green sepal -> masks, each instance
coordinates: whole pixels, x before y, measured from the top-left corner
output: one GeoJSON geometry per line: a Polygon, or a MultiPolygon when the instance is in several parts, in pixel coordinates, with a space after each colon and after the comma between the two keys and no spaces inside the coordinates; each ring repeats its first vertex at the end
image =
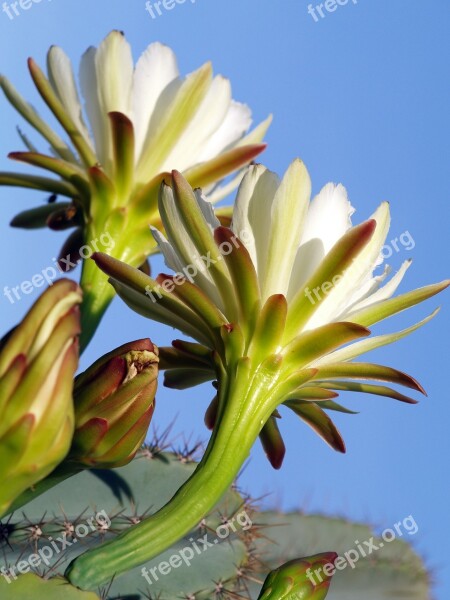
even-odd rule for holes
{"type": "Polygon", "coordinates": [[[333,390],[356,392],[369,394],[391,398],[409,404],[417,404],[418,401],[402,394],[395,390],[384,386],[352,382],[342,382],[334,381],[332,382],[321,382],[320,385],[333,390]]]}
{"type": "Polygon", "coordinates": [[[64,160],[71,162],[76,162],[76,158],[71,149],[66,144],[48,125],[44,120],[40,118],[33,106],[26,101],[9,81],[4,76],[0,76],[0,85],[6,97],[22,117],[47,140],[58,155],[64,160]]]}
{"type": "Polygon", "coordinates": [[[274,469],[278,470],[281,468],[284,458],[286,450],[284,442],[278,427],[277,420],[274,416],[271,416],[262,429],[259,437],[263,448],[270,463],[274,469]]]}
{"type": "Polygon", "coordinates": [[[231,277],[236,297],[238,304],[241,321],[249,332],[253,331],[255,322],[261,308],[260,293],[257,274],[249,253],[243,244],[232,231],[231,229],[223,227],[217,227],[214,232],[214,237],[220,249],[226,243],[232,248],[231,252],[222,254],[226,263],[231,277]]]}
{"type": "Polygon", "coordinates": [[[285,326],[288,308],[287,302],[285,296],[281,294],[276,294],[267,299],[261,311],[257,316],[256,328],[250,344],[249,353],[255,365],[261,363],[265,356],[276,351],[281,344],[285,326]]]}
{"type": "Polygon", "coordinates": [[[20,187],[23,188],[38,190],[71,198],[76,197],[79,192],[71,183],[61,180],[13,172],[0,172],[0,186],[20,187]]]}
{"type": "Polygon", "coordinates": [[[132,187],[134,179],[135,151],[135,139],[133,123],[127,116],[119,112],[110,112],[108,116],[110,120],[112,135],[115,180],[117,187],[118,194],[124,197],[127,195],[132,187]]]}
{"type": "Polygon", "coordinates": [[[329,410],[342,413],[345,414],[353,415],[360,414],[356,411],[353,411],[349,409],[338,403],[331,400],[327,400],[327,401],[320,402],[320,406],[322,409],[329,410]]]}
{"type": "Polygon", "coordinates": [[[426,395],[425,391],[418,381],[409,375],[395,369],[386,366],[369,363],[334,363],[321,366],[318,370],[315,379],[321,381],[320,385],[322,385],[322,380],[326,381],[336,379],[350,378],[355,379],[383,381],[402,385],[426,395]]]}
{"type": "Polygon", "coordinates": [[[210,328],[212,333],[223,325],[227,323],[227,319],[210,299],[202,289],[184,278],[178,286],[176,282],[176,277],[164,274],[159,274],[156,278],[157,283],[163,286],[166,282],[173,283],[173,290],[169,293],[172,293],[184,303],[204,321],[206,325],[210,328]]]}
{"type": "Polygon", "coordinates": [[[219,181],[248,164],[266,149],[267,144],[255,144],[238,147],[223,153],[213,159],[195,166],[184,172],[184,176],[192,188],[204,188],[219,181]]]}
{"type": "Polygon", "coordinates": [[[76,283],[65,278],[54,283],[52,287],[39,297],[23,321],[12,333],[2,349],[0,356],[0,377],[5,372],[17,355],[22,354],[29,355],[31,351],[33,355],[29,359],[34,358],[35,354],[32,349],[37,346],[37,342],[45,332],[50,330],[69,307],[73,306],[74,301],[81,300],[80,290],[76,283]]]}
{"type": "Polygon", "coordinates": [[[90,147],[64,107],[50,83],[42,71],[32,58],[28,58],[28,65],[31,76],[41,96],[67,133],[86,166],[93,166],[97,161],[95,155],[90,147]]]}
{"type": "Polygon", "coordinates": [[[442,282],[419,288],[393,298],[379,302],[374,305],[349,314],[346,318],[351,321],[358,323],[364,326],[369,326],[405,310],[426,300],[446,289],[450,284],[450,280],[444,280],[442,282]]]}
{"type": "Polygon", "coordinates": [[[288,400],[285,404],[318,434],[333,449],[342,453],[346,452],[345,444],[340,433],[328,415],[316,404],[312,402],[306,402],[299,400],[288,400]]]}
{"type": "Polygon", "coordinates": [[[53,157],[44,155],[40,153],[28,152],[10,152],[8,158],[34,166],[42,168],[56,174],[73,185],[82,195],[89,196],[89,185],[86,176],[85,171],[76,164],[53,157]]]}
{"type": "Polygon", "coordinates": [[[285,347],[283,351],[286,359],[286,365],[297,368],[303,367],[313,363],[315,359],[321,358],[337,348],[356,339],[370,335],[370,331],[364,327],[351,322],[337,322],[325,325],[301,334],[285,347]]]}
{"type": "Polygon", "coordinates": [[[9,488],[11,484],[7,479],[11,472],[13,475],[17,465],[28,449],[31,439],[36,419],[33,414],[26,414],[14,423],[10,429],[2,433],[0,448],[0,462],[2,466],[2,476],[6,479],[3,484],[9,488]]]}
{"type": "Polygon", "coordinates": [[[181,174],[177,171],[172,171],[172,185],[176,208],[190,238],[200,255],[207,256],[212,260],[208,271],[215,283],[225,306],[228,307],[230,314],[237,317],[234,298],[234,291],[231,283],[229,274],[218,248],[215,242],[213,234],[205,219],[204,215],[198,203],[196,196],[191,187],[181,174]]]}
{"type": "Polygon", "coordinates": [[[183,390],[214,380],[216,376],[213,370],[198,368],[174,368],[166,371],[164,375],[164,386],[171,389],[183,390]]]}
{"type": "Polygon", "coordinates": [[[18,214],[11,220],[10,225],[11,227],[25,229],[29,230],[43,228],[47,227],[47,220],[55,211],[68,209],[71,204],[69,203],[61,203],[46,204],[33,209],[26,210],[18,214]]]}
{"type": "Polygon", "coordinates": [[[140,314],[147,317],[179,328],[189,335],[198,331],[203,332],[206,339],[210,344],[210,332],[201,319],[189,308],[172,294],[167,292],[153,279],[135,268],[104,253],[94,253],[92,258],[100,269],[112,278],[110,282],[120,297],[130,306],[140,314]],[[152,293],[156,295],[154,299],[150,297],[152,293]]]}

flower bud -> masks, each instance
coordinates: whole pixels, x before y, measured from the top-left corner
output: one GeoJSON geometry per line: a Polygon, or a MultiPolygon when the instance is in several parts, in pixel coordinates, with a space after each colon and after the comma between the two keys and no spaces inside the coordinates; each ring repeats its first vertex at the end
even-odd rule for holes
{"type": "Polygon", "coordinates": [[[270,573],[266,579],[258,600],[323,600],[327,596],[332,576],[335,570],[334,563],[337,557],[336,553],[324,553],[305,558],[293,560],[286,563],[270,573]]]}
{"type": "Polygon", "coordinates": [[[69,459],[89,468],[114,468],[125,465],[131,460],[144,441],[154,411],[158,369],[158,348],[148,339],[142,339],[122,346],[102,357],[87,370],[76,378],[74,390],[75,417],[76,421],[74,439],[69,459]]]}
{"type": "Polygon", "coordinates": [[[74,282],[62,279],[49,288],[37,301],[19,325],[8,334],[1,344],[0,357],[0,479],[2,483],[0,490],[0,515],[4,514],[18,496],[28,488],[47,476],[65,457],[69,451],[74,427],[74,417],[72,397],[73,379],[78,363],[79,305],[82,298],[80,289],[74,282]]]}

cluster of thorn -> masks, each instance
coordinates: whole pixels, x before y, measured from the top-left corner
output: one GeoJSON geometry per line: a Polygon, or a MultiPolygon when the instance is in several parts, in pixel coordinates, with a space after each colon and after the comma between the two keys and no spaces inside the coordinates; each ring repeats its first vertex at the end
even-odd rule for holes
{"type": "MultiPolygon", "coordinates": [[[[213,589],[208,593],[208,600],[250,600],[249,584],[253,583],[262,584],[261,578],[257,575],[266,569],[259,558],[256,549],[256,542],[265,536],[263,530],[268,526],[256,523],[257,502],[243,495],[236,482],[232,489],[237,493],[231,495],[220,509],[199,523],[197,529],[201,533],[215,533],[217,524],[228,525],[243,510],[251,517],[252,526],[245,530],[241,529],[235,530],[223,543],[231,543],[238,538],[247,549],[245,562],[236,565],[235,575],[231,579],[210,582],[213,589]],[[237,494],[241,496],[240,501],[237,494]]],[[[36,554],[39,547],[62,535],[70,541],[76,540],[76,527],[86,521],[87,508],[74,518],[69,518],[61,507],[61,516],[48,516],[45,512],[41,519],[31,521],[24,511],[18,520],[17,513],[10,515],[4,523],[0,522],[0,547],[4,556],[4,564],[8,567],[8,560],[13,552],[16,565],[30,550],[36,554]]],[[[169,441],[172,425],[160,435],[155,431],[153,440],[139,451],[137,458],[157,459],[170,452],[184,465],[195,461],[202,448],[200,443],[192,444],[188,439],[179,447],[174,447],[173,440],[169,441]]],[[[109,515],[110,526],[96,522],[96,530],[90,531],[80,543],[97,544],[107,534],[117,535],[125,529],[142,521],[152,512],[152,506],[142,513],[133,503],[130,509],[124,509],[109,515]]],[[[66,562],[69,557],[70,550],[65,550],[52,565],[35,571],[40,576],[46,578],[57,575],[62,563],[66,562]]],[[[206,596],[202,593],[179,596],[185,600],[204,600],[206,596]]],[[[108,587],[98,591],[103,600],[111,600],[110,591],[113,580],[108,587]]],[[[160,596],[156,596],[148,590],[140,594],[149,600],[160,600],[160,596]]]]}

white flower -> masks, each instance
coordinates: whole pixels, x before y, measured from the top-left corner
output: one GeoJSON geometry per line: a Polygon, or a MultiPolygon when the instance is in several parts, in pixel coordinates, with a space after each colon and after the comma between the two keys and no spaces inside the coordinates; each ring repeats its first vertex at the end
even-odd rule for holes
{"type": "MultiPolygon", "coordinates": [[[[233,101],[230,81],[220,75],[213,77],[211,64],[207,63],[196,71],[184,77],[180,76],[174,51],[159,42],[150,44],[134,66],[131,46],[120,31],[112,31],[102,42],[98,48],[90,47],[82,57],[79,78],[83,98],[82,102],[70,59],[60,47],[50,47],[47,58],[48,81],[33,60],[29,61],[30,72],[41,94],[69,135],[75,147],[76,153],[40,119],[32,107],[25,102],[5,78],[1,78],[1,85],[8,98],[21,113],[50,143],[54,155],[73,164],[91,167],[98,164],[112,181],[115,177],[117,168],[114,152],[114,124],[111,114],[119,113],[129,120],[134,131],[133,150],[133,180],[136,185],[147,183],[158,174],[175,168],[189,176],[189,170],[214,160],[230,151],[261,142],[271,121],[270,117],[247,136],[252,121],[249,106],[233,101]]],[[[229,185],[212,195],[212,200],[217,201],[230,192],[242,176],[229,185]]],[[[235,166],[231,172],[251,161],[254,154],[235,166]]],[[[208,192],[213,189],[217,181],[211,181],[205,186],[208,192]]],[[[24,136],[22,137],[31,152],[35,150],[24,136]]],[[[19,159],[27,158],[16,154],[12,157],[19,159]]]]}
{"type": "MultiPolygon", "coordinates": [[[[63,247],[59,258],[76,257],[80,247],[107,232],[115,245],[108,250],[113,256],[139,268],[157,248],[147,226],[160,224],[157,203],[159,187],[163,179],[170,180],[170,170],[180,169],[193,187],[202,187],[210,202],[218,202],[239,185],[246,166],[266,147],[261,142],[270,123],[271,117],[247,134],[252,121],[250,108],[232,100],[230,81],[221,76],[213,76],[210,62],[186,77],[180,76],[174,51],[159,43],[152,43],[134,65],[131,48],[122,32],[112,31],[97,48],[89,48],[82,58],[79,79],[84,102],[80,95],[70,59],[59,46],[50,48],[47,58],[47,77],[33,60],[29,59],[30,73],[38,91],[70,139],[71,145],[67,144],[20,95],[5,77],[0,77],[0,86],[13,106],[50,144],[50,155],[40,153],[25,134],[19,132],[28,152],[11,152],[9,158],[49,171],[59,178],[51,178],[13,172],[0,173],[0,185],[24,187],[70,198],[71,203],[52,203],[17,215],[10,224],[24,228],[50,227],[56,229],[77,228],[63,247]],[[230,180],[220,185],[230,175],[230,180]]],[[[83,344],[92,333],[112,297],[105,278],[90,262],[84,262],[81,285],[85,292],[83,318],[83,344]]],[[[223,208],[223,218],[229,218],[229,210],[223,208]]]]}
{"type": "Polygon", "coordinates": [[[345,446],[339,432],[323,410],[347,411],[333,401],[339,391],[364,392],[408,402],[416,401],[384,385],[372,385],[371,381],[397,384],[422,392],[423,388],[410,376],[388,366],[352,361],[357,357],[405,337],[435,317],[437,310],[424,320],[400,332],[371,336],[368,327],[433,296],[449,286],[448,280],[393,297],[410,263],[406,261],[389,282],[383,283],[390,269],[377,276],[390,223],[389,205],[384,201],[369,220],[352,227],[351,218],[354,211],[343,186],[329,184],[310,202],[311,182],[303,162],[295,160],[282,180],[262,166],[251,166],[239,189],[230,228],[221,226],[210,204],[178,173],[173,173],[171,186],[163,186],[159,199],[159,209],[166,236],[153,228],[153,234],[169,268],[176,272],[175,276],[161,274],[155,280],[105,255],[94,255],[95,262],[111,277],[111,282],[122,299],[138,313],[172,326],[197,340],[202,346],[174,342],[174,348],[161,350],[166,386],[183,389],[208,380],[218,379],[219,398],[231,380],[235,386],[236,400],[221,399],[219,409],[215,398],[207,414],[207,422],[213,424],[229,410],[264,426],[258,433],[272,464],[279,469],[285,449],[277,425],[277,406],[284,403],[312,427],[334,448],[343,452],[345,446]]]}
{"type": "Polygon", "coordinates": [[[373,275],[383,260],[381,254],[390,225],[389,203],[383,202],[371,217],[376,223],[375,232],[366,246],[342,272],[335,275],[334,281],[322,281],[319,287],[311,289],[306,285],[336,244],[352,227],[351,218],[355,211],[348,198],[346,189],[341,185],[327,184],[310,203],[311,184],[308,173],[302,162],[297,160],[291,166],[281,183],[276,175],[261,165],[251,166],[238,191],[233,217],[232,228],[237,235],[245,231],[246,244],[257,272],[263,301],[273,294],[284,294],[290,303],[299,302],[298,292],[302,291],[312,304],[317,304],[317,308],[301,329],[312,329],[330,322],[348,320],[353,312],[387,299],[394,294],[412,261],[405,261],[399,271],[386,286],[380,286],[390,271],[387,267],[383,275],[373,275]]]}

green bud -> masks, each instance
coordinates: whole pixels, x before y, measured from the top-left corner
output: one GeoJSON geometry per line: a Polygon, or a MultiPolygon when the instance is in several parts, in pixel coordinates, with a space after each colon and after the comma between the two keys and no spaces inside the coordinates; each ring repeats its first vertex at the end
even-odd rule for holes
{"type": "Polygon", "coordinates": [[[335,570],[334,563],[337,557],[335,553],[330,552],[316,555],[306,558],[293,560],[286,563],[270,573],[266,579],[258,600],[323,600],[327,596],[332,576],[335,570]]]}
{"type": "Polygon", "coordinates": [[[69,450],[74,427],[74,417],[72,397],[73,378],[78,364],[79,305],[82,298],[80,289],[74,282],[62,279],[44,292],[18,326],[2,341],[0,353],[0,479],[2,483],[0,491],[0,515],[4,514],[18,496],[28,488],[44,478],[64,459],[69,450]]]}
{"type": "Polygon", "coordinates": [[[158,371],[158,348],[148,339],[142,339],[122,346],[102,357],[87,370],[76,378],[74,390],[75,417],[76,423],[73,443],[69,459],[88,468],[113,468],[125,465],[131,460],[144,441],[154,410],[158,371]]]}

